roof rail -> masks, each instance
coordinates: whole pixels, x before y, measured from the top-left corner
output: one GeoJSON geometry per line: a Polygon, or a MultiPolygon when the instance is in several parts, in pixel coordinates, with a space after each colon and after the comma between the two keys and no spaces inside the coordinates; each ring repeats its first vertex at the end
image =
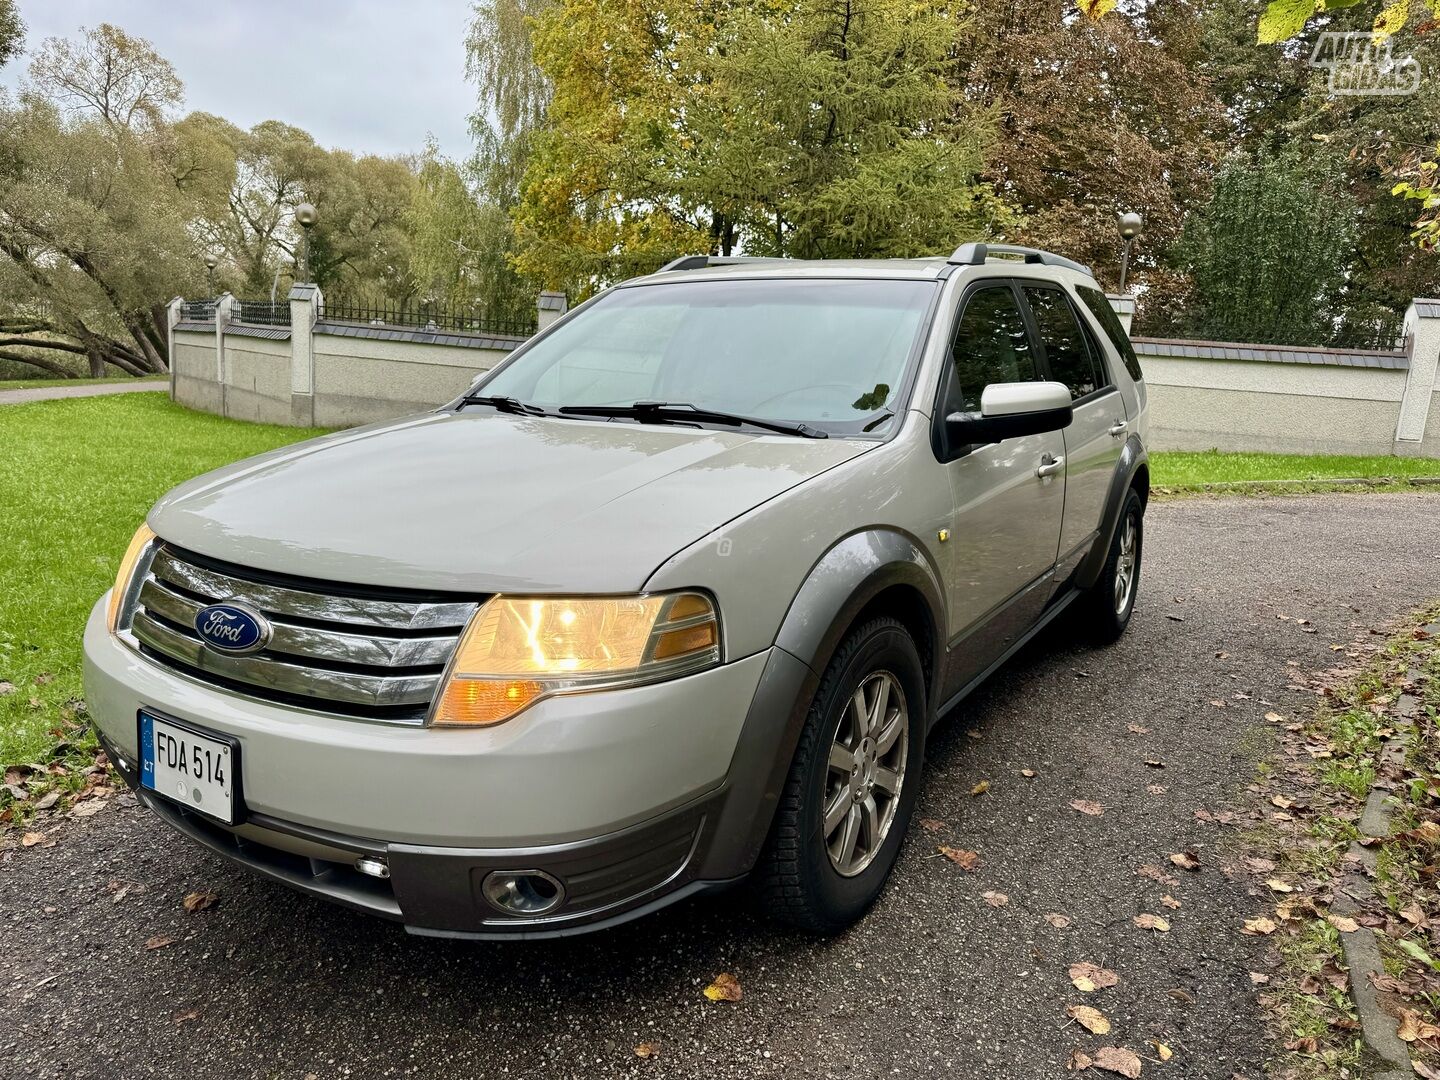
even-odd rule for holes
{"type": "Polygon", "coordinates": [[[768,257],[732,256],[720,256],[700,254],[679,257],[659,268],[658,272],[695,270],[708,267],[750,263],[770,263],[791,261],[785,259],[768,257]]]}
{"type": "Polygon", "coordinates": [[[948,260],[951,265],[972,266],[984,265],[990,255],[1021,256],[1026,263],[1065,267],[1087,275],[1092,275],[1089,267],[1051,252],[1036,248],[1004,244],[968,243],[958,247],[948,260]]]}

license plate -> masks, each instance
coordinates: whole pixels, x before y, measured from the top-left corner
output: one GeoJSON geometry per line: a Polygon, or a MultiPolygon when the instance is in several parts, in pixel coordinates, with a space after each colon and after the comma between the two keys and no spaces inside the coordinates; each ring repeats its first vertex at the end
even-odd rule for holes
{"type": "Polygon", "coordinates": [[[235,824],[235,792],[238,775],[238,744],[231,739],[141,711],[140,715],[141,785],[147,789],[226,824],[235,824]]]}

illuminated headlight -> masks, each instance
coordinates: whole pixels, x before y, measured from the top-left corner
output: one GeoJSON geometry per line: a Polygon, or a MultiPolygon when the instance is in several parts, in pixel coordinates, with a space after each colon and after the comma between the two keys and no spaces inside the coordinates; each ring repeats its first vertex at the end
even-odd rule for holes
{"type": "Polygon", "coordinates": [[[109,600],[108,611],[108,630],[114,634],[119,628],[130,604],[136,568],[156,537],[154,532],[143,523],[134,535],[123,556],[109,600]]]}
{"type": "Polygon", "coordinates": [[[463,633],[434,706],[431,722],[438,725],[489,725],[508,719],[536,701],[551,695],[632,686],[688,674],[720,663],[718,615],[710,598],[694,592],[672,594],[608,598],[494,597],[480,608],[463,633]]]}

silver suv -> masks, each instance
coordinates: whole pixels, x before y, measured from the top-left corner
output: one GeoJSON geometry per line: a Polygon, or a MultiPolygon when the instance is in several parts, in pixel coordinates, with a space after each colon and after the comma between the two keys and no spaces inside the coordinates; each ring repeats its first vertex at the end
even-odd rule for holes
{"type": "Polygon", "coordinates": [[[921,783],[927,731],[1050,620],[1071,609],[1102,643],[1123,632],[1135,604],[1148,485],[1146,391],[1125,331],[1087,269],[1043,251],[969,244],[947,258],[856,263],[690,257],[602,293],[526,344],[437,412],[335,434],[236,464],[182,485],[155,505],[85,629],[87,695],[104,747],[145,806],[171,828],[263,875],[430,935],[518,938],[590,931],[747,878],[771,915],[825,933],[855,921],[880,893],[903,841],[921,783]]]}

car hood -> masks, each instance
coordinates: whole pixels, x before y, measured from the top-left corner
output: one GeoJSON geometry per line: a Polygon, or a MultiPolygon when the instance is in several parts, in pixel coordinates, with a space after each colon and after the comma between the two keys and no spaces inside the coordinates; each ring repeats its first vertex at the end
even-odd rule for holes
{"type": "Polygon", "coordinates": [[[868,441],[764,436],[706,429],[523,417],[478,409],[424,416],[338,433],[237,463],[184,484],[158,502],[148,522],[162,539],[211,558],[280,573],[343,582],[433,590],[618,592],[635,590],[672,554],[768,499],[875,446],[868,441]]]}

